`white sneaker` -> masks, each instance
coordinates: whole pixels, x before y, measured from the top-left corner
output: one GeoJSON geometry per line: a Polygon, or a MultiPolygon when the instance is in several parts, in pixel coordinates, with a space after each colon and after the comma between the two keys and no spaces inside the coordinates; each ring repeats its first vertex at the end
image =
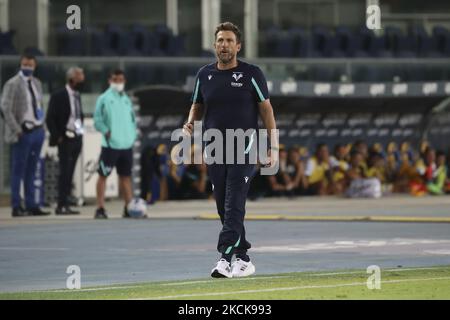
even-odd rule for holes
{"type": "Polygon", "coordinates": [[[220,259],[217,263],[216,267],[211,271],[211,276],[215,278],[222,278],[226,277],[227,278],[231,278],[232,276],[230,263],[224,259],[220,259]]]}
{"type": "Polygon", "coordinates": [[[231,268],[232,270],[232,277],[246,277],[251,275],[255,273],[256,270],[254,265],[253,265],[251,261],[247,262],[244,261],[238,258],[233,263],[231,268]]]}

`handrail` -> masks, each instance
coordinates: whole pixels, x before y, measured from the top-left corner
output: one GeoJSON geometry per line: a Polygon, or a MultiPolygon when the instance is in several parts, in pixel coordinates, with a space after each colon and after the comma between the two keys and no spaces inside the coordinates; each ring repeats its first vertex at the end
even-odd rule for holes
{"type": "MultiPolygon", "coordinates": [[[[450,63],[450,58],[379,58],[294,58],[282,58],[263,57],[254,59],[246,59],[242,58],[242,60],[258,63],[266,64],[277,63],[283,63],[290,64],[299,62],[308,64],[311,63],[330,64],[345,63],[374,63],[378,64],[389,63],[401,64],[422,63],[450,63]]],[[[116,62],[133,63],[137,62],[158,63],[209,63],[214,62],[215,58],[201,57],[133,57],[117,56],[113,57],[85,56],[42,56],[37,58],[38,61],[49,62],[70,62],[72,61],[80,63],[116,62]]],[[[20,56],[5,55],[0,57],[0,62],[7,61],[18,61],[20,56]]]]}

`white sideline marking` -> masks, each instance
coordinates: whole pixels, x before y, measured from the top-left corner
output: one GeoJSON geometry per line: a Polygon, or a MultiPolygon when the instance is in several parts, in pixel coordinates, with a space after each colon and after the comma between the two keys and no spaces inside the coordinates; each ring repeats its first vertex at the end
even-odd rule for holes
{"type": "MultiPolygon", "coordinates": [[[[121,286],[103,287],[97,288],[75,289],[70,289],[72,290],[67,289],[45,290],[34,290],[30,292],[41,292],[64,293],[68,293],[88,291],[92,291],[111,290],[129,288],[136,288],[148,286],[144,284],[128,286],[121,286]]],[[[189,284],[203,283],[212,282],[217,282],[217,280],[210,280],[191,281],[175,283],[170,283],[160,284],[163,286],[174,286],[180,284],[180,285],[189,284]]],[[[239,278],[239,281],[266,279],[287,278],[291,276],[268,276],[270,277],[265,277],[243,278],[239,278]]],[[[236,279],[230,281],[236,281],[237,277],[236,279]]]]}
{"type": "Polygon", "coordinates": [[[435,250],[425,250],[424,253],[439,255],[450,255],[450,250],[441,249],[437,249],[435,250]]]}
{"type": "MultiPolygon", "coordinates": [[[[212,279],[210,280],[188,281],[184,282],[174,282],[161,284],[164,286],[171,286],[182,285],[191,284],[204,283],[208,283],[217,282],[217,280],[212,279]]],[[[230,280],[233,281],[239,281],[258,280],[274,279],[283,278],[288,278],[293,276],[268,276],[267,277],[263,277],[243,278],[237,278],[230,280]]]]}
{"type": "Polygon", "coordinates": [[[122,289],[135,288],[142,287],[145,285],[138,285],[134,286],[126,286],[106,287],[96,288],[76,289],[61,289],[55,290],[35,291],[31,291],[34,292],[42,292],[61,293],[72,293],[90,291],[96,291],[109,290],[122,289]]]}
{"type": "MultiPolygon", "coordinates": [[[[385,269],[381,269],[382,272],[394,272],[411,271],[428,270],[439,269],[443,269],[443,267],[424,267],[422,268],[401,268],[385,269]]],[[[367,273],[363,270],[359,271],[339,272],[311,274],[313,275],[310,276],[321,276],[336,275],[355,274],[365,274],[367,273]]]]}
{"type": "Polygon", "coordinates": [[[310,243],[289,245],[269,246],[264,246],[256,247],[251,250],[254,252],[288,252],[299,251],[297,252],[310,251],[342,249],[369,248],[400,246],[422,245],[439,244],[450,244],[450,240],[446,239],[408,239],[396,238],[398,239],[374,240],[341,241],[317,243],[310,243]]]}
{"type": "MultiPolygon", "coordinates": [[[[267,292],[288,291],[305,289],[326,288],[336,288],[350,286],[366,286],[367,282],[354,282],[352,283],[348,283],[333,285],[313,285],[307,286],[287,287],[266,289],[234,291],[232,292],[215,292],[191,294],[185,294],[168,296],[164,296],[144,298],[140,298],[130,299],[131,300],[153,300],[172,299],[193,297],[208,296],[235,295],[239,294],[256,293],[267,292]]],[[[450,277],[438,277],[434,278],[425,278],[409,279],[391,280],[381,281],[382,284],[393,283],[409,282],[422,281],[445,280],[450,280],[450,277]]]]}
{"type": "Polygon", "coordinates": [[[48,248],[42,247],[44,248],[34,247],[0,247],[0,250],[8,250],[12,251],[16,250],[21,251],[65,251],[70,249],[68,248],[48,248]]]}
{"type": "MultiPolygon", "coordinates": [[[[402,268],[386,269],[382,269],[382,272],[390,272],[397,271],[395,272],[408,271],[427,270],[440,269],[444,269],[441,267],[424,267],[422,268],[402,268]]],[[[365,269],[360,271],[339,272],[323,273],[311,274],[306,276],[312,276],[316,277],[321,276],[335,275],[358,274],[366,274],[365,269]]],[[[174,282],[162,284],[164,286],[171,286],[191,284],[204,283],[217,282],[217,280],[212,279],[210,280],[206,280],[179,282],[174,282]]],[[[230,281],[234,281],[259,280],[283,278],[290,278],[295,276],[285,275],[287,276],[270,276],[264,277],[242,278],[235,278],[230,281]]]]}

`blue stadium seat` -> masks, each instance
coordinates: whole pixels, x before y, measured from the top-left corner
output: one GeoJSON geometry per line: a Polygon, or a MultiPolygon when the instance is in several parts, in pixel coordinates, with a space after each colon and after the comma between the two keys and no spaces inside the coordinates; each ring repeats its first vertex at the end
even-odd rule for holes
{"type": "Polygon", "coordinates": [[[72,31],[68,30],[66,26],[62,26],[57,28],[56,33],[57,45],[57,49],[58,55],[69,56],[83,56],[87,54],[86,37],[86,32],[82,30],[76,30],[72,31]]]}
{"type": "Polygon", "coordinates": [[[360,28],[355,37],[355,48],[354,57],[368,57],[370,56],[370,52],[375,36],[372,30],[367,29],[366,27],[361,27],[363,28],[360,28]]]}
{"type": "Polygon", "coordinates": [[[432,49],[432,39],[427,33],[425,29],[422,25],[414,25],[409,28],[409,34],[413,42],[413,48],[415,48],[416,53],[418,57],[432,57],[437,55],[438,53],[432,49]]]}
{"type": "Polygon", "coordinates": [[[372,39],[371,48],[370,46],[369,52],[370,56],[374,57],[385,58],[389,58],[393,57],[393,52],[389,50],[389,48],[386,37],[384,36],[376,36],[372,39]]]}
{"type": "Polygon", "coordinates": [[[169,42],[167,50],[167,54],[170,56],[181,56],[185,55],[185,39],[183,35],[176,35],[169,37],[169,42]]]}
{"type": "Polygon", "coordinates": [[[392,57],[392,53],[387,49],[386,44],[385,37],[381,36],[382,37],[377,37],[372,30],[369,30],[364,26],[359,29],[356,38],[356,50],[354,56],[357,57],[392,57]]]}
{"type": "Polygon", "coordinates": [[[154,35],[156,38],[156,50],[153,50],[153,55],[167,55],[169,50],[170,43],[173,36],[172,32],[166,25],[162,24],[157,24],[154,31],[154,35]]]}
{"type": "Polygon", "coordinates": [[[104,35],[104,32],[96,28],[92,28],[88,27],[87,30],[88,35],[90,42],[89,54],[91,55],[98,56],[103,56],[105,51],[108,51],[107,46],[106,39],[104,35]]]}
{"type": "Polygon", "coordinates": [[[289,36],[289,34],[285,33],[280,33],[278,37],[277,45],[276,46],[275,53],[276,57],[293,57],[294,53],[294,39],[289,36]]]}
{"type": "Polygon", "coordinates": [[[163,56],[164,54],[159,45],[157,36],[154,32],[150,32],[148,36],[149,42],[149,49],[147,53],[147,55],[152,56],[163,56]]]}
{"type": "Polygon", "coordinates": [[[312,36],[312,40],[311,45],[312,47],[310,51],[310,56],[318,58],[321,57],[328,57],[332,56],[332,53],[335,48],[335,43],[328,29],[320,26],[315,26],[317,27],[313,27],[312,36]]]}
{"type": "Polygon", "coordinates": [[[150,32],[144,26],[139,24],[136,24],[132,26],[131,30],[127,39],[128,43],[126,53],[127,56],[143,56],[147,55],[150,49],[150,32]]]}
{"type": "Polygon", "coordinates": [[[384,39],[385,37],[385,48],[392,53],[395,57],[410,58],[416,56],[413,39],[408,35],[404,35],[401,29],[397,27],[393,26],[387,26],[385,29],[384,39]]]}
{"type": "Polygon", "coordinates": [[[272,57],[276,57],[277,55],[277,50],[279,39],[281,32],[278,27],[273,26],[268,29],[265,33],[265,52],[266,56],[272,57]]]}
{"type": "Polygon", "coordinates": [[[309,40],[307,35],[304,29],[296,27],[297,28],[291,28],[288,32],[288,37],[291,39],[293,48],[292,55],[294,57],[305,57],[308,55],[309,47],[309,40]]]}
{"type": "Polygon", "coordinates": [[[127,46],[129,42],[128,35],[119,25],[115,24],[109,24],[106,29],[104,35],[106,43],[106,49],[105,47],[103,55],[108,56],[117,56],[124,55],[127,51],[127,46]]]}
{"type": "Polygon", "coordinates": [[[0,54],[3,55],[15,55],[17,54],[17,50],[15,48],[13,44],[14,31],[9,31],[1,33],[0,31],[0,54]]]}
{"type": "Polygon", "coordinates": [[[439,55],[445,57],[449,57],[450,55],[450,31],[444,27],[440,26],[435,26],[433,29],[433,49],[438,52],[439,55]]]}
{"type": "Polygon", "coordinates": [[[336,28],[335,32],[335,36],[336,48],[333,56],[351,57],[355,55],[356,49],[356,37],[353,33],[349,27],[341,26],[336,28]]]}

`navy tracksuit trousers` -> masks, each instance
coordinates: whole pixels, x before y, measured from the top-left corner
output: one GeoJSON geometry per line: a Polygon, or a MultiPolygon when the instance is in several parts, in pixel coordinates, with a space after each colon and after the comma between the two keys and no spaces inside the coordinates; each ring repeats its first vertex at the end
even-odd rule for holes
{"type": "Polygon", "coordinates": [[[217,248],[222,255],[232,256],[233,254],[240,255],[245,255],[251,245],[246,238],[244,223],[246,198],[252,178],[254,174],[255,164],[212,164],[208,166],[208,173],[213,186],[213,190],[216,201],[217,208],[223,227],[220,233],[217,248]]]}

